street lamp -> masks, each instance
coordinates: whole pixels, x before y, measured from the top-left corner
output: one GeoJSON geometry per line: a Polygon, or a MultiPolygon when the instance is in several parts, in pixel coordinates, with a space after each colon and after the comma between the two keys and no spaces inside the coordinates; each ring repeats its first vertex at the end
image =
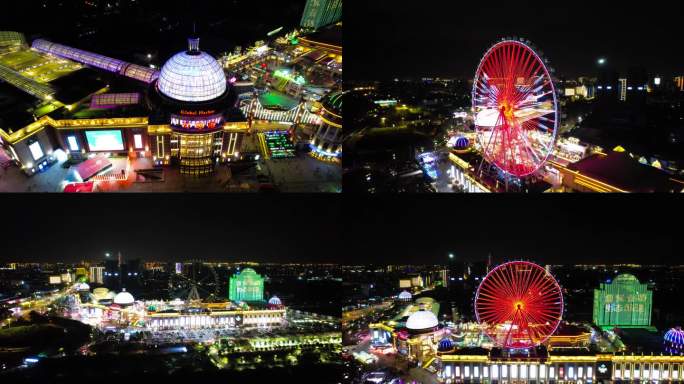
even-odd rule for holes
{"type": "Polygon", "coordinates": [[[598,64],[600,65],[604,65],[606,63],[606,59],[605,58],[602,58],[598,59],[598,64]]]}
{"type": "Polygon", "coordinates": [[[450,253],[449,256],[450,259],[453,259],[454,258],[454,254],[452,253],[450,253]]]}

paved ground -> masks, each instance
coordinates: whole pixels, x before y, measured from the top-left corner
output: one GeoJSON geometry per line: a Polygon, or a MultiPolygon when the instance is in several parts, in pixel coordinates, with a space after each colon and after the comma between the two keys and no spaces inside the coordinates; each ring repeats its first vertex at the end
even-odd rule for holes
{"type": "MultiPolygon", "coordinates": [[[[341,191],[341,170],[339,165],[320,162],[305,154],[295,159],[286,159],[262,161],[258,169],[253,169],[241,174],[233,174],[228,166],[220,166],[212,177],[196,178],[181,175],[178,168],[171,167],[163,168],[163,181],[136,181],[135,173],[131,172],[129,179],[124,182],[100,182],[97,187],[100,192],[161,192],[258,192],[257,174],[261,173],[272,178],[281,191],[290,193],[305,192],[328,192],[333,193],[341,191]]],[[[64,168],[62,162],[55,164],[45,172],[28,177],[17,167],[13,166],[7,169],[0,168],[0,192],[62,192],[65,180],[73,180],[73,170],[64,168]]],[[[131,169],[150,169],[152,165],[150,159],[137,159],[132,162],[131,169]]],[[[114,166],[112,172],[117,173],[126,168],[126,159],[110,159],[114,166]]]]}
{"type": "Polygon", "coordinates": [[[29,177],[19,168],[15,166],[4,169],[0,168],[0,192],[13,192],[17,193],[24,192],[61,192],[63,188],[62,183],[69,175],[70,170],[62,167],[63,162],[55,164],[45,172],[29,177]]]}
{"type": "Polygon", "coordinates": [[[332,193],[341,192],[341,168],[339,164],[332,164],[319,161],[307,155],[301,155],[300,157],[292,159],[281,159],[264,161],[267,174],[272,176],[274,182],[282,192],[296,193],[311,192],[321,192],[332,193]]]}

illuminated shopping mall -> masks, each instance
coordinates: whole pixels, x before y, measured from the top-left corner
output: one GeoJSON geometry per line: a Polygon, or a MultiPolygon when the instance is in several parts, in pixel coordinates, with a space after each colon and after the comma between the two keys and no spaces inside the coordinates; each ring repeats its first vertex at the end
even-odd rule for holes
{"type": "Polygon", "coordinates": [[[543,268],[529,262],[509,262],[492,269],[481,282],[474,299],[476,322],[439,321],[440,303],[428,297],[412,298],[406,290],[396,295],[397,316],[387,321],[370,325],[371,352],[377,355],[396,355],[433,374],[436,380],[443,383],[476,382],[506,383],[515,382],[543,383],[566,382],[578,383],[637,381],[642,382],[679,381],[684,373],[684,334],[680,327],[674,327],[661,336],[651,325],[651,304],[653,292],[632,275],[624,273],[596,288],[592,323],[569,323],[563,320],[564,306],[562,290],[552,275],[543,268]],[[654,351],[639,353],[628,352],[632,337],[640,337],[639,345],[654,344],[654,351]],[[503,287],[521,287],[512,290],[503,287]]]}
{"type": "MultiPolygon", "coordinates": [[[[218,60],[210,54],[201,50],[199,37],[188,38],[187,48],[168,59],[159,70],[153,65],[143,66],[41,39],[29,43],[20,32],[0,32],[0,79],[7,83],[0,94],[10,96],[0,98],[0,139],[2,164],[16,164],[28,175],[36,174],[67,158],[81,163],[78,170],[81,181],[98,180],[112,167],[111,158],[148,159],[149,167],[178,166],[182,174],[195,176],[212,174],[217,165],[240,160],[247,144],[246,137],[255,134],[262,144],[263,158],[276,158],[294,149],[293,126],[312,132],[322,132],[316,136],[322,151],[331,157],[320,156],[323,161],[339,157],[338,135],[330,118],[314,112],[317,99],[324,97],[331,89],[317,85],[308,85],[302,74],[288,73],[289,68],[269,67],[274,63],[282,62],[284,55],[300,55],[303,61],[309,55],[317,55],[315,64],[331,62],[321,68],[339,77],[341,71],[341,54],[330,53],[330,48],[320,49],[304,37],[278,38],[283,50],[278,51],[259,42],[259,46],[236,58],[218,60]],[[248,73],[265,72],[273,91],[259,95],[248,73]]],[[[118,174],[107,175],[107,180],[125,177],[129,168],[118,174]]],[[[183,42],[169,42],[181,48],[183,42]]]]}
{"type": "Polygon", "coordinates": [[[287,319],[287,309],[279,297],[274,296],[265,302],[264,295],[264,279],[251,268],[247,268],[231,277],[228,301],[218,302],[204,302],[193,292],[186,297],[177,297],[171,300],[138,300],[124,288],[118,293],[103,287],[96,288],[92,291],[87,283],[81,282],[74,284],[68,291],[66,305],[69,309],[70,317],[103,329],[110,327],[157,331],[187,329],[222,329],[276,327],[285,326],[287,319]]]}

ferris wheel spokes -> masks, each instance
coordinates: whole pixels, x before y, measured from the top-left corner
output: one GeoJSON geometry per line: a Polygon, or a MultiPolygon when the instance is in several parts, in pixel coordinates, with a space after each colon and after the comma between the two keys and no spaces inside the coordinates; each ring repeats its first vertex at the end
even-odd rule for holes
{"type": "Polygon", "coordinates": [[[540,169],[552,151],[558,126],[558,107],[553,81],[542,59],[525,43],[514,40],[505,40],[495,45],[486,53],[477,70],[473,88],[473,108],[479,145],[483,152],[483,157],[506,173],[522,178],[540,169]]]}

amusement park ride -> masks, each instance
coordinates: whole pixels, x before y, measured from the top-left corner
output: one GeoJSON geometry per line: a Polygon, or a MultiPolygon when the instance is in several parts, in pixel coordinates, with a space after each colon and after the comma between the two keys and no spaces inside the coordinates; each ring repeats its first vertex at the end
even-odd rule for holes
{"type": "Polygon", "coordinates": [[[541,170],[553,150],[559,125],[559,111],[558,98],[552,76],[554,70],[547,67],[548,61],[534,49],[530,42],[520,39],[504,39],[488,49],[478,66],[473,85],[472,101],[478,145],[483,158],[477,171],[478,178],[482,179],[485,163],[503,172],[507,191],[509,179],[523,179],[533,176],[541,170]]]}
{"type": "Polygon", "coordinates": [[[563,297],[559,284],[545,269],[536,264],[523,261],[513,261],[498,266],[488,273],[477,289],[474,306],[477,319],[483,330],[497,346],[509,351],[528,350],[542,344],[552,336],[560,324],[563,312],[563,297]]]}
{"type": "Polygon", "coordinates": [[[197,261],[192,261],[183,266],[182,270],[170,274],[168,282],[169,295],[173,298],[180,298],[186,300],[186,302],[197,305],[204,299],[209,302],[215,301],[220,295],[220,285],[217,273],[213,267],[208,263],[197,261]]]}

